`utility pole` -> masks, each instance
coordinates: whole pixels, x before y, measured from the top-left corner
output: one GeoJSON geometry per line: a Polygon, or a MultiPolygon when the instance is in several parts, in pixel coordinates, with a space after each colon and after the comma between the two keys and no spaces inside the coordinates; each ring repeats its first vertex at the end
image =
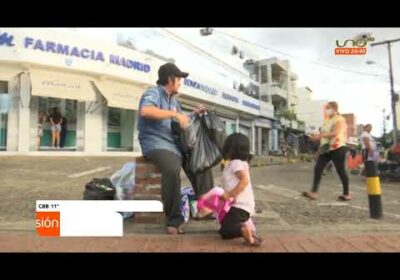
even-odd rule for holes
{"type": "Polygon", "coordinates": [[[383,111],[383,135],[385,138],[386,130],[386,114],[385,116],[386,109],[381,110],[383,111]]]}
{"type": "Polygon", "coordinates": [[[392,67],[391,47],[392,43],[394,43],[400,41],[400,37],[399,39],[388,40],[371,44],[372,47],[379,45],[387,45],[388,50],[389,68],[390,83],[391,93],[391,105],[392,109],[393,125],[393,143],[396,143],[397,139],[397,122],[396,105],[396,101],[398,97],[394,90],[393,72],[392,67]]]}

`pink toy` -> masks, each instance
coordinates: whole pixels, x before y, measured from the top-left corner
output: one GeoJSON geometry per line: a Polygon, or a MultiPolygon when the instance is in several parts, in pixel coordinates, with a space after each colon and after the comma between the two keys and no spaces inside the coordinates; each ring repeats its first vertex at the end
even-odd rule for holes
{"type": "MultiPolygon", "coordinates": [[[[224,192],[223,188],[218,187],[214,187],[208,192],[199,198],[197,203],[197,207],[198,211],[205,207],[212,210],[218,222],[221,224],[233,203],[233,199],[227,201],[221,198],[224,192]]],[[[255,233],[255,227],[253,222],[251,218],[246,222],[250,227],[255,233]]]]}

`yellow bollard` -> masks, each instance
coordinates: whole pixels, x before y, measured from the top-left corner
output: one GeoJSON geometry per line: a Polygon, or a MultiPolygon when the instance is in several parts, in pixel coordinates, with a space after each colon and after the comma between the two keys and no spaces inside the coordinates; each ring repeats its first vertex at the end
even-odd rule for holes
{"type": "Polygon", "coordinates": [[[381,199],[381,194],[380,179],[378,175],[377,163],[374,161],[366,161],[365,163],[367,190],[369,203],[370,217],[374,219],[381,219],[383,216],[382,204],[381,199]]]}

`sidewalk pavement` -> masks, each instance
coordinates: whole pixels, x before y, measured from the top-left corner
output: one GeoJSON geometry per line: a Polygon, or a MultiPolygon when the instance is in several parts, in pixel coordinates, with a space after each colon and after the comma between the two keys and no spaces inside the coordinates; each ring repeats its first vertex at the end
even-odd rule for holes
{"type": "Polygon", "coordinates": [[[223,240],[216,234],[201,235],[197,234],[190,234],[173,236],[161,235],[129,235],[122,237],[70,237],[52,238],[40,237],[32,232],[26,233],[0,233],[0,252],[400,252],[400,234],[396,233],[345,234],[329,234],[325,235],[319,234],[261,234],[265,241],[264,245],[259,248],[243,246],[243,239],[223,240]]]}

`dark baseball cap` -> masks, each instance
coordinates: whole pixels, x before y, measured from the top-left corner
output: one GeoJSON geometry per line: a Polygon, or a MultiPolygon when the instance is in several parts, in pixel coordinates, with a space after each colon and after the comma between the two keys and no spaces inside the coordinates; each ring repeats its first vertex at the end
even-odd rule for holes
{"type": "Polygon", "coordinates": [[[170,76],[186,78],[186,77],[190,74],[186,72],[182,72],[174,63],[167,63],[162,65],[161,65],[158,71],[158,79],[157,84],[158,84],[162,81],[166,81],[170,76]]]}

